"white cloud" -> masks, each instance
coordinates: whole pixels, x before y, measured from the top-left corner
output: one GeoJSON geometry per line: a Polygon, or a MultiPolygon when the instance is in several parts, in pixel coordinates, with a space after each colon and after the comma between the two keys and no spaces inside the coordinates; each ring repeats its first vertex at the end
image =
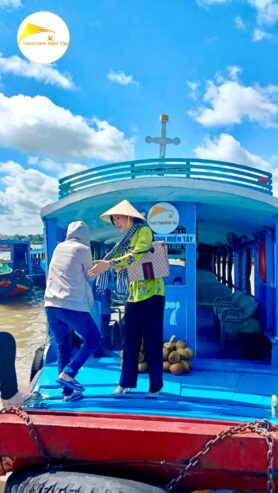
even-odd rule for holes
{"type": "Polygon", "coordinates": [[[127,75],[122,71],[117,71],[109,70],[111,71],[107,74],[107,78],[112,82],[117,83],[117,84],[126,86],[129,85],[136,85],[138,88],[139,86],[139,82],[135,80],[134,81],[133,75],[127,75]]]}
{"type": "Polygon", "coordinates": [[[205,137],[203,144],[195,148],[194,152],[197,158],[204,159],[208,159],[234,163],[240,164],[268,171],[268,172],[272,173],[273,183],[272,182],[273,190],[273,195],[278,196],[278,156],[271,156],[267,161],[260,156],[252,153],[241,146],[240,142],[235,139],[231,134],[223,133],[213,139],[209,137],[205,137]]]}
{"type": "Polygon", "coordinates": [[[237,141],[231,134],[223,133],[213,139],[205,137],[203,145],[197,147],[193,150],[197,158],[204,159],[210,159],[241,164],[271,171],[271,163],[252,153],[242,147],[239,141],[237,141]]]}
{"type": "Polygon", "coordinates": [[[230,67],[230,80],[222,78],[217,73],[215,81],[208,80],[205,92],[203,96],[203,101],[210,107],[201,106],[195,111],[190,111],[189,114],[191,116],[203,126],[215,126],[239,124],[246,119],[252,122],[256,122],[266,127],[274,126],[276,118],[278,114],[278,106],[275,101],[274,94],[278,91],[278,86],[271,85],[264,88],[258,86],[245,86],[237,80],[237,75],[239,71],[239,67],[230,67]]]}
{"type": "Polygon", "coordinates": [[[56,105],[46,97],[40,96],[32,97],[19,95],[9,98],[0,93],[0,146],[7,148],[14,148],[26,153],[39,155],[67,161],[78,161],[84,159],[97,159],[105,161],[118,161],[134,159],[134,144],[132,139],[126,139],[123,132],[108,123],[95,118],[89,121],[79,115],[74,115],[68,110],[56,105]]]}
{"type": "Polygon", "coordinates": [[[61,87],[65,89],[72,89],[74,86],[72,81],[70,77],[62,74],[56,69],[50,65],[36,64],[22,59],[16,55],[6,58],[0,53],[0,73],[5,74],[12,74],[23,77],[30,78],[40,81],[44,83],[61,87]]]}
{"type": "Polygon", "coordinates": [[[238,66],[228,66],[227,68],[229,75],[232,80],[237,80],[238,78],[238,73],[239,75],[242,71],[242,69],[238,66]]]}
{"type": "Polygon", "coordinates": [[[21,6],[22,5],[20,0],[0,0],[0,8],[17,8],[21,6]]]}
{"type": "Polygon", "coordinates": [[[189,97],[193,99],[193,100],[197,100],[199,96],[198,94],[199,84],[200,83],[196,82],[186,81],[186,83],[188,87],[190,90],[189,97]]]}
{"type": "Polygon", "coordinates": [[[58,184],[57,180],[44,174],[37,170],[31,168],[25,169],[19,164],[12,161],[0,163],[0,182],[1,188],[0,192],[1,214],[1,232],[4,234],[25,234],[41,232],[43,228],[39,214],[40,208],[57,199],[58,191],[58,184]]]}
{"type": "Polygon", "coordinates": [[[228,2],[230,0],[197,0],[197,4],[201,6],[208,6],[218,4],[223,4],[228,2]]]}
{"type": "Polygon", "coordinates": [[[259,25],[268,25],[270,26],[274,24],[278,21],[278,4],[277,0],[248,0],[249,4],[257,10],[257,21],[259,25]]]}
{"type": "Polygon", "coordinates": [[[259,42],[265,39],[268,40],[274,40],[278,38],[272,34],[265,31],[259,28],[256,28],[254,31],[252,39],[255,42],[259,42]]]}
{"type": "Polygon", "coordinates": [[[240,16],[236,16],[234,20],[235,27],[239,30],[240,30],[244,31],[246,28],[246,26],[243,20],[240,16]]]}
{"type": "MultiPolygon", "coordinates": [[[[33,166],[35,166],[49,172],[53,175],[57,176],[59,178],[83,171],[89,167],[80,163],[66,163],[57,161],[47,158],[40,158],[40,156],[32,156],[28,159],[28,163],[33,166]]],[[[90,168],[93,167],[91,163],[90,168]]]]}

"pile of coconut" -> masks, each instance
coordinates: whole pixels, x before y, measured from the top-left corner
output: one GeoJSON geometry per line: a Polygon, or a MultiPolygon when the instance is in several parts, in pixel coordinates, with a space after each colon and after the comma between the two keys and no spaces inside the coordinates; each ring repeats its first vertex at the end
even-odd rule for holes
{"type": "MultiPolygon", "coordinates": [[[[194,353],[192,349],[188,347],[185,340],[181,340],[175,341],[175,336],[172,336],[170,340],[164,343],[163,348],[163,370],[166,372],[171,372],[172,374],[179,375],[187,373],[191,370],[192,366],[192,360],[194,356],[194,353]]],[[[138,363],[138,372],[143,373],[147,371],[148,367],[147,361],[145,361],[145,357],[144,344],[142,340],[139,354],[138,363]]],[[[120,351],[119,353],[121,360],[121,367],[123,362],[123,351],[120,351]]]]}
{"type": "Polygon", "coordinates": [[[175,336],[172,336],[170,340],[164,343],[163,348],[163,368],[165,372],[170,372],[176,375],[180,375],[184,373],[188,373],[192,367],[192,360],[194,356],[194,353],[192,349],[188,347],[186,341],[182,339],[175,341],[175,336]]]}

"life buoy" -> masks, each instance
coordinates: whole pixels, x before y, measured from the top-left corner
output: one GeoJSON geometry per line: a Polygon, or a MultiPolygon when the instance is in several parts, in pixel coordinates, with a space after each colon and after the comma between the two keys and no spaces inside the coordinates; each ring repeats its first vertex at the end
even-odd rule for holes
{"type": "Polygon", "coordinates": [[[260,277],[263,283],[266,283],[266,248],[265,239],[263,238],[261,238],[259,244],[259,269],[260,277]]]}
{"type": "Polygon", "coordinates": [[[41,346],[36,349],[32,364],[30,375],[30,381],[31,383],[33,379],[37,373],[43,366],[43,362],[44,356],[45,346],[41,346]]]}
{"type": "Polygon", "coordinates": [[[90,493],[93,491],[103,492],[108,491],[112,493],[130,492],[139,493],[165,493],[165,489],[149,484],[127,479],[115,477],[92,474],[84,472],[63,471],[56,469],[51,469],[46,472],[38,470],[21,470],[14,473],[9,476],[5,489],[6,493],[11,492],[21,491],[21,493],[31,493],[35,491],[81,491],[84,493],[90,493]]]}

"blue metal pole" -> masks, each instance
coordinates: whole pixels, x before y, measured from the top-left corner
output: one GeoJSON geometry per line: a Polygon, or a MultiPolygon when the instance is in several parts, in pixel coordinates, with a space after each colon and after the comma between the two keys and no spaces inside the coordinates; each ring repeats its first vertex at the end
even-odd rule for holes
{"type": "Polygon", "coordinates": [[[52,257],[54,249],[55,249],[57,242],[57,220],[55,219],[46,219],[48,218],[44,219],[44,231],[45,235],[46,251],[46,268],[48,271],[48,267],[52,257]]]}
{"type": "Polygon", "coordinates": [[[235,251],[234,254],[234,287],[235,291],[239,289],[239,252],[235,251]]]}
{"type": "Polygon", "coordinates": [[[276,329],[273,316],[275,302],[275,296],[273,292],[275,275],[274,266],[274,236],[271,230],[266,229],[265,233],[266,251],[266,304],[266,326],[267,332],[271,333],[275,333],[276,329]]]}
{"type": "Polygon", "coordinates": [[[246,248],[244,247],[241,248],[242,253],[241,258],[241,288],[243,293],[246,294],[247,290],[246,289],[246,248]]]}
{"type": "Polygon", "coordinates": [[[278,312],[278,291],[277,287],[278,283],[278,247],[277,249],[278,243],[278,215],[276,215],[275,218],[275,243],[276,247],[275,252],[275,263],[274,261],[275,267],[274,266],[275,276],[275,281],[276,279],[275,286],[275,336],[273,340],[272,341],[272,366],[277,367],[278,367],[278,312]]]}
{"type": "MultiPolygon", "coordinates": [[[[196,312],[197,308],[196,301],[196,243],[191,244],[186,244],[186,302],[187,303],[186,310],[186,319],[187,341],[189,347],[196,353],[196,312]]],[[[188,215],[187,224],[187,231],[191,233],[196,234],[196,203],[187,204],[187,211],[188,215]]]]}

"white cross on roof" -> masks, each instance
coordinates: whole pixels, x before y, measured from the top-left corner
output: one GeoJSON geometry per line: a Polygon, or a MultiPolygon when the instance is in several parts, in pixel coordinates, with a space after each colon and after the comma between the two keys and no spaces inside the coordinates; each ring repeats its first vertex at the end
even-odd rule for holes
{"type": "Polygon", "coordinates": [[[161,135],[162,136],[153,138],[149,136],[145,137],[145,142],[149,144],[154,143],[159,144],[160,148],[159,153],[159,158],[165,158],[166,150],[166,145],[170,144],[174,144],[177,145],[181,142],[179,138],[177,137],[173,139],[166,137],[166,125],[169,119],[169,116],[165,114],[161,114],[163,115],[160,115],[161,127],[161,135]]]}

